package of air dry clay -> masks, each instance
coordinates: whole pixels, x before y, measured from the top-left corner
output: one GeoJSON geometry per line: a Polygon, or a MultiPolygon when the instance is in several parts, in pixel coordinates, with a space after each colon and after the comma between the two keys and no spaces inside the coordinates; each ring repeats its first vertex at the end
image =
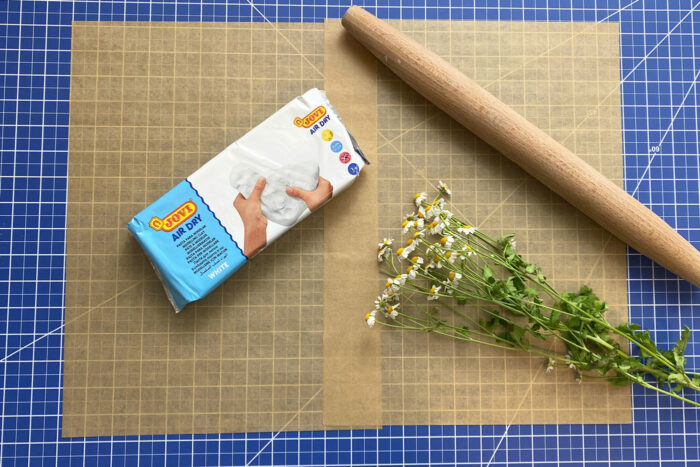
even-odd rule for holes
{"type": "Polygon", "coordinates": [[[259,252],[293,226],[353,183],[367,161],[322,91],[313,89],[289,103],[215,157],[131,220],[127,227],[145,250],[164,284],[166,292],[176,311],[180,311],[186,304],[204,297],[259,252]]]}

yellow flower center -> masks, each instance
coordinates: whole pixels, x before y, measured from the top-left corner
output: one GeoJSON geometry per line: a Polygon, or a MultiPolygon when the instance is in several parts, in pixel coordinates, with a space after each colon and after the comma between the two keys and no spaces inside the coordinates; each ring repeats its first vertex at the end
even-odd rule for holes
{"type": "Polygon", "coordinates": [[[435,294],[436,290],[435,286],[432,286],[429,292],[431,293],[429,294],[435,294]]]}
{"type": "Polygon", "coordinates": [[[367,313],[365,317],[365,320],[368,321],[371,315],[370,313],[367,313]]]}
{"type": "Polygon", "coordinates": [[[449,252],[449,251],[445,253],[444,256],[449,259],[451,257],[452,253],[453,252],[449,252]]]}
{"type": "Polygon", "coordinates": [[[415,239],[419,237],[420,236],[420,232],[416,231],[418,232],[414,232],[413,237],[413,239],[415,239]]]}
{"type": "Polygon", "coordinates": [[[413,239],[408,239],[406,242],[406,246],[410,246],[413,242],[413,239]]]}
{"type": "Polygon", "coordinates": [[[416,193],[413,198],[414,200],[414,201],[418,199],[421,195],[421,193],[416,193]]]}
{"type": "Polygon", "coordinates": [[[417,214],[417,218],[418,217],[422,219],[424,218],[424,217],[423,213],[419,211],[417,214]]]}
{"type": "Polygon", "coordinates": [[[440,241],[440,244],[444,246],[447,242],[447,237],[442,237],[440,241]]]}
{"type": "Polygon", "coordinates": [[[386,288],[388,288],[392,286],[392,283],[390,282],[386,282],[385,287],[386,288]]]}
{"type": "Polygon", "coordinates": [[[401,279],[401,275],[400,274],[396,276],[395,279],[401,279]]]}
{"type": "Polygon", "coordinates": [[[437,221],[433,221],[428,227],[432,229],[433,228],[437,226],[438,224],[438,222],[437,221]]]}
{"type": "Polygon", "coordinates": [[[454,280],[455,276],[455,273],[454,272],[450,272],[448,275],[448,279],[451,281],[454,280]]]}
{"type": "Polygon", "coordinates": [[[409,221],[408,220],[404,220],[401,226],[403,228],[404,228],[408,225],[409,221]]]}
{"type": "Polygon", "coordinates": [[[419,259],[419,257],[415,256],[413,257],[412,257],[410,261],[415,264],[419,259]]]}
{"type": "Polygon", "coordinates": [[[391,313],[393,309],[393,306],[388,306],[387,311],[389,313],[391,313]]]}
{"type": "Polygon", "coordinates": [[[401,255],[403,253],[404,249],[403,247],[398,249],[397,249],[396,253],[397,255],[401,255]]]}
{"type": "Polygon", "coordinates": [[[392,291],[391,291],[387,293],[387,296],[390,297],[394,296],[396,294],[392,291]]]}
{"type": "Polygon", "coordinates": [[[466,225],[465,227],[466,229],[470,229],[473,227],[470,225],[466,225]]]}
{"type": "Polygon", "coordinates": [[[413,267],[414,266],[409,266],[406,268],[406,272],[409,273],[412,271],[413,267]]]}
{"type": "Polygon", "coordinates": [[[467,244],[466,249],[469,251],[473,251],[472,247],[468,245],[467,244]]]}
{"type": "Polygon", "coordinates": [[[433,259],[434,264],[435,263],[438,263],[440,261],[440,257],[437,255],[435,255],[433,259]]]}

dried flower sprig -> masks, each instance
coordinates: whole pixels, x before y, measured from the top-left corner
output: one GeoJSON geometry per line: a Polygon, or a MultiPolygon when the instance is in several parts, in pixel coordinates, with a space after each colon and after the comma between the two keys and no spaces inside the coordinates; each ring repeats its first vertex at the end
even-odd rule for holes
{"type": "Polygon", "coordinates": [[[542,356],[548,373],[558,367],[571,369],[578,382],[588,379],[604,379],[615,385],[637,384],[696,406],[700,404],[682,394],[683,389],[700,391],[700,374],[685,370],[685,354],[691,331],[685,326],[675,346],[669,350],[659,349],[648,330],[641,330],[639,325],[626,323],[615,326],[609,323],[605,315],[608,308],[586,285],[577,292],[559,292],[552,287],[539,266],[526,262],[517,252],[514,234],[495,239],[456,217],[446,207],[445,197],[452,192],[441,181],[438,196],[430,203],[426,193],[418,193],[413,197],[417,210],[404,218],[401,229],[409,236],[403,245],[394,250],[392,238],[379,243],[378,260],[386,265],[389,276],[373,310],[365,316],[367,324],[431,332],[461,340],[512,351],[521,351],[542,356]],[[626,350],[631,342],[639,348],[639,356],[630,355],[626,350]],[[474,316],[474,310],[464,309],[466,304],[476,305],[479,316],[474,316]],[[401,307],[402,301],[410,307],[401,307]]]}

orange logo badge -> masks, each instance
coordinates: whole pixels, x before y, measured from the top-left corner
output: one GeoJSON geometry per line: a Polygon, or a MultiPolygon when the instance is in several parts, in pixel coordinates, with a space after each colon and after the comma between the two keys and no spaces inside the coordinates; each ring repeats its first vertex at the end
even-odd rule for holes
{"type": "Polygon", "coordinates": [[[327,112],[325,106],[318,106],[303,118],[297,117],[294,120],[294,124],[298,127],[309,128],[325,116],[327,112]]]}
{"type": "Polygon", "coordinates": [[[196,213],[197,207],[195,203],[191,200],[189,200],[167,215],[165,218],[161,219],[157,217],[153,217],[149,222],[149,226],[156,231],[161,231],[169,232],[175,229],[196,213]]]}

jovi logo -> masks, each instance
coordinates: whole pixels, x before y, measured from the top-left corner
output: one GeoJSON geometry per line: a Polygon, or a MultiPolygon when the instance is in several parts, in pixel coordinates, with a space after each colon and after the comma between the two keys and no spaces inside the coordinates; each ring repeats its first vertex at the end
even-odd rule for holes
{"type": "Polygon", "coordinates": [[[294,120],[294,124],[298,127],[308,128],[325,116],[327,112],[325,106],[318,106],[303,118],[297,117],[294,120]]]}
{"type": "Polygon", "coordinates": [[[156,231],[161,231],[169,232],[175,229],[196,213],[197,209],[197,205],[191,200],[189,200],[167,215],[165,218],[161,219],[157,217],[153,217],[149,222],[149,226],[156,231]]]}

